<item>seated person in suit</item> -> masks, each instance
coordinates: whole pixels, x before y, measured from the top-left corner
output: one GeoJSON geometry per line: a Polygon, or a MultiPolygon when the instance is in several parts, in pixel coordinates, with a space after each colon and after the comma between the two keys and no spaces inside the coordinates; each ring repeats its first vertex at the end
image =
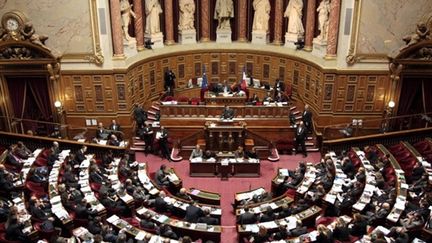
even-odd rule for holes
{"type": "Polygon", "coordinates": [[[14,188],[13,179],[13,174],[7,171],[4,165],[2,164],[0,164],[0,187],[2,192],[9,193],[10,191],[16,189],[14,188]]]}
{"type": "Polygon", "coordinates": [[[183,199],[187,201],[192,201],[192,199],[187,193],[187,192],[186,188],[181,188],[177,194],[176,193],[176,197],[183,199]]]}
{"type": "Polygon", "coordinates": [[[223,83],[220,87],[219,93],[231,93],[232,91],[230,85],[229,86],[227,82],[225,79],[223,83]]]}
{"type": "Polygon", "coordinates": [[[252,147],[251,150],[246,152],[246,156],[251,159],[257,159],[259,158],[257,152],[256,153],[256,148],[254,147],[252,147]]]}
{"type": "Polygon", "coordinates": [[[358,236],[359,237],[364,235],[367,234],[367,222],[365,218],[360,214],[359,213],[355,213],[353,216],[353,220],[351,224],[350,225],[350,234],[354,236],[358,236]]]}
{"type": "Polygon", "coordinates": [[[352,123],[349,123],[345,128],[340,130],[340,131],[344,136],[345,137],[347,138],[352,136],[353,132],[353,128],[352,123]]]}
{"type": "Polygon", "coordinates": [[[189,159],[191,160],[195,158],[202,158],[203,156],[203,152],[201,148],[200,149],[200,145],[197,144],[195,148],[192,152],[189,159]]]}
{"type": "Polygon", "coordinates": [[[108,138],[109,132],[103,127],[103,123],[101,121],[98,125],[96,132],[96,139],[101,140],[106,140],[108,138]]]}
{"type": "Polygon", "coordinates": [[[176,234],[169,225],[163,224],[161,224],[158,231],[157,232],[159,235],[173,239],[178,239],[178,236],[176,234]]]}
{"type": "Polygon", "coordinates": [[[293,229],[289,230],[288,235],[288,236],[293,237],[297,237],[306,233],[307,233],[307,227],[302,225],[302,220],[298,219],[296,222],[296,227],[293,229]]]}
{"type": "Polygon", "coordinates": [[[108,141],[107,145],[114,146],[119,146],[120,144],[120,142],[115,134],[111,134],[108,141]]]}
{"type": "Polygon", "coordinates": [[[169,173],[167,168],[165,164],[162,164],[160,167],[160,169],[156,171],[155,176],[155,180],[157,185],[162,187],[165,186],[169,186],[170,181],[169,180],[168,175],[169,173]]]}
{"type": "Polygon", "coordinates": [[[288,100],[286,96],[281,92],[277,93],[277,94],[275,98],[275,102],[281,103],[283,102],[287,102],[288,100]]]}
{"type": "Polygon", "coordinates": [[[285,224],[280,224],[276,233],[273,233],[272,238],[276,241],[280,241],[285,239],[289,237],[288,236],[287,225],[285,224]]]}
{"type": "Polygon", "coordinates": [[[221,119],[225,120],[229,120],[234,118],[234,110],[229,107],[230,106],[225,105],[224,109],[221,116],[221,119]]]}
{"type": "Polygon", "coordinates": [[[30,242],[28,237],[24,232],[23,234],[23,230],[25,226],[24,224],[18,222],[18,219],[16,215],[12,215],[11,217],[10,215],[9,221],[6,225],[6,234],[5,238],[8,240],[12,241],[29,242],[30,242]]]}
{"type": "Polygon", "coordinates": [[[239,215],[238,219],[237,220],[237,224],[253,224],[257,222],[257,218],[255,214],[251,212],[248,206],[247,205],[244,209],[244,213],[239,215]]]}
{"type": "Polygon", "coordinates": [[[217,157],[215,156],[217,155],[213,152],[209,150],[206,150],[203,156],[204,159],[209,159],[217,157]]]}
{"type": "Polygon", "coordinates": [[[33,156],[32,152],[26,147],[22,141],[18,141],[15,153],[16,156],[22,159],[28,159],[28,158],[33,156]]]}
{"type": "Polygon", "coordinates": [[[245,155],[244,150],[242,146],[239,146],[237,150],[235,152],[235,158],[238,159],[244,159],[245,155]]]}
{"type": "Polygon", "coordinates": [[[253,234],[249,241],[249,242],[260,243],[268,242],[269,240],[269,235],[265,226],[261,225],[259,227],[259,231],[257,233],[253,234]]]}
{"type": "Polygon", "coordinates": [[[16,145],[14,144],[12,145],[10,145],[7,150],[8,150],[7,153],[5,162],[10,165],[16,168],[17,169],[21,169],[22,165],[22,161],[19,157],[15,155],[16,151],[16,145]]]}
{"type": "Polygon", "coordinates": [[[90,217],[88,216],[93,216],[97,215],[97,211],[92,209],[90,203],[88,203],[86,199],[82,199],[76,206],[74,210],[76,218],[84,219],[88,219],[90,217]]]}
{"type": "Polygon", "coordinates": [[[75,160],[80,164],[85,160],[86,160],[86,158],[85,154],[87,150],[87,146],[83,145],[80,150],[77,151],[75,156],[75,160]]]}
{"type": "Polygon", "coordinates": [[[191,201],[193,202],[187,206],[184,220],[191,223],[196,223],[200,217],[202,217],[204,214],[201,208],[198,207],[195,201],[191,201]]]}
{"type": "Polygon", "coordinates": [[[140,228],[147,229],[156,229],[157,227],[155,223],[153,222],[152,221],[152,217],[150,213],[146,212],[142,217],[140,221],[140,228]]]}
{"type": "Polygon", "coordinates": [[[114,131],[120,131],[120,125],[115,121],[117,120],[113,119],[112,122],[109,127],[109,130],[114,131]]]}
{"type": "Polygon", "coordinates": [[[256,105],[259,101],[259,99],[256,93],[255,92],[251,98],[250,98],[248,102],[253,105],[256,105]]]}
{"type": "Polygon", "coordinates": [[[99,168],[96,164],[92,164],[90,167],[90,173],[89,177],[91,182],[95,183],[100,184],[104,183],[108,181],[108,178],[101,172],[99,168]]]}
{"type": "Polygon", "coordinates": [[[102,225],[101,218],[98,216],[95,217],[89,221],[87,228],[89,232],[95,235],[95,234],[99,234],[101,233],[103,224],[102,225]]]}
{"type": "Polygon", "coordinates": [[[100,203],[104,205],[107,209],[108,210],[117,212],[122,215],[129,214],[130,212],[129,207],[126,205],[120,200],[119,199],[117,195],[111,196],[110,196],[106,194],[100,194],[100,203]]]}
{"type": "Polygon", "coordinates": [[[167,196],[166,195],[164,191],[160,191],[158,196],[155,199],[154,203],[154,207],[157,212],[162,213],[169,211],[171,211],[172,207],[172,205],[170,205],[163,199],[167,196]]]}
{"type": "Polygon", "coordinates": [[[208,208],[204,208],[203,213],[204,216],[200,217],[197,222],[200,223],[204,223],[208,225],[218,225],[219,223],[218,219],[211,217],[210,213],[210,209],[208,208]]]}
{"type": "Polygon", "coordinates": [[[48,154],[47,162],[48,166],[52,166],[55,162],[55,161],[59,159],[60,150],[59,147],[59,143],[55,141],[50,149],[49,156],[48,154]]]}
{"type": "Polygon", "coordinates": [[[263,213],[261,215],[259,219],[259,222],[266,222],[273,221],[276,217],[274,213],[273,214],[273,209],[269,206],[265,209],[267,210],[263,213]]]}
{"type": "Polygon", "coordinates": [[[273,99],[269,90],[263,100],[263,102],[273,102],[273,99]]]}

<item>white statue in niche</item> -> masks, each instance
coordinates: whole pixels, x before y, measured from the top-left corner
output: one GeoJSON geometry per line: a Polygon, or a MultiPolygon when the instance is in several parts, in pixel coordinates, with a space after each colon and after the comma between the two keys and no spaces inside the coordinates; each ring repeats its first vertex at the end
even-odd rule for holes
{"type": "Polygon", "coordinates": [[[179,30],[195,30],[194,24],[195,4],[194,0],[180,0],[179,3],[180,14],[179,21],[179,27],[178,25],[179,30]]]}
{"type": "Polygon", "coordinates": [[[323,0],[317,9],[318,15],[318,29],[320,30],[320,34],[317,37],[318,40],[324,43],[327,42],[328,32],[329,21],[330,7],[330,0],[323,0]]]}
{"type": "Polygon", "coordinates": [[[257,31],[268,32],[268,22],[269,22],[271,6],[269,0],[254,0],[253,2],[254,14],[253,25],[252,27],[253,31],[257,31]]]}
{"type": "Polygon", "coordinates": [[[146,22],[145,33],[148,34],[153,34],[161,32],[160,29],[160,17],[159,15],[163,12],[161,6],[159,2],[159,0],[145,0],[145,4],[146,22]]]}
{"type": "Polygon", "coordinates": [[[288,17],[288,24],[287,33],[290,38],[288,38],[292,41],[296,41],[299,39],[303,39],[304,37],[304,29],[302,21],[303,0],[290,0],[288,5],[284,13],[284,17],[288,17]]]}
{"type": "Polygon", "coordinates": [[[230,19],[234,17],[234,10],[233,1],[231,0],[217,0],[216,2],[214,15],[214,19],[218,19],[218,25],[217,29],[226,30],[231,30],[230,23],[230,19]]]}
{"type": "Polygon", "coordinates": [[[132,5],[130,4],[128,0],[121,0],[120,3],[120,7],[122,22],[123,37],[128,41],[130,41],[133,39],[129,34],[129,25],[131,20],[131,16],[134,18],[136,18],[136,16],[132,9],[132,5]]]}

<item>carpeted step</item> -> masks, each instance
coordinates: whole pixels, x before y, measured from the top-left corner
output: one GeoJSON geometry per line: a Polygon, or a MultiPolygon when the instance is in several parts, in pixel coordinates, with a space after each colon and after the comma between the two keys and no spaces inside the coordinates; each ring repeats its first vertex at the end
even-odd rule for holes
{"type": "Polygon", "coordinates": [[[292,106],[291,108],[290,106],[290,111],[297,109],[297,107],[296,106],[292,106]]]}
{"type": "Polygon", "coordinates": [[[159,106],[153,105],[149,108],[157,111],[161,111],[160,110],[159,106]]]}

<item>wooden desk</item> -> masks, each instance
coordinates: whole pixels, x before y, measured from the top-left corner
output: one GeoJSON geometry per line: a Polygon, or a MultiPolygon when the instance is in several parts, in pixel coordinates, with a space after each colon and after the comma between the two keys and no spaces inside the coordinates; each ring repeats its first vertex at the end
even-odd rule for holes
{"type": "Polygon", "coordinates": [[[209,192],[210,191],[201,190],[193,188],[190,188],[188,194],[192,199],[196,200],[200,203],[204,203],[214,205],[219,205],[220,207],[220,202],[221,196],[219,193],[209,192]]]}
{"type": "Polygon", "coordinates": [[[207,93],[206,94],[204,98],[206,104],[219,105],[230,105],[228,106],[235,105],[244,105],[246,102],[246,96],[228,96],[218,95],[212,96],[211,94],[207,93]]]}
{"type": "Polygon", "coordinates": [[[395,171],[396,177],[396,201],[391,211],[387,216],[387,220],[395,224],[398,222],[401,215],[405,209],[406,199],[408,193],[407,186],[405,178],[404,173],[399,164],[393,155],[389,152],[385,146],[381,144],[377,144],[376,147],[385,155],[390,155],[389,160],[391,164],[395,171]]]}
{"type": "Polygon", "coordinates": [[[220,242],[220,236],[223,228],[219,225],[209,225],[204,229],[200,229],[196,228],[197,224],[193,223],[189,223],[185,221],[178,219],[174,219],[158,213],[150,209],[143,207],[136,210],[137,215],[143,215],[147,213],[151,215],[152,219],[155,223],[159,224],[163,223],[171,226],[174,232],[181,236],[185,236],[185,235],[189,236],[194,240],[201,239],[205,242],[207,240],[211,240],[215,242],[220,242]]]}
{"type": "MultiPolygon", "coordinates": [[[[268,207],[269,207],[275,212],[279,211],[282,207],[284,205],[290,205],[294,200],[294,199],[290,197],[285,195],[281,195],[281,196],[274,198],[271,200],[253,204],[248,204],[249,211],[255,214],[258,214],[267,212],[268,207]]],[[[235,211],[237,217],[244,213],[244,205],[241,205],[241,208],[237,208],[235,211]]]]}
{"type": "Polygon", "coordinates": [[[227,176],[231,175],[235,177],[260,177],[260,162],[250,162],[246,159],[242,162],[229,162],[228,165],[222,165],[221,161],[219,160],[215,162],[210,162],[206,161],[193,163],[189,163],[190,167],[190,177],[206,177],[223,176],[227,176]]]}

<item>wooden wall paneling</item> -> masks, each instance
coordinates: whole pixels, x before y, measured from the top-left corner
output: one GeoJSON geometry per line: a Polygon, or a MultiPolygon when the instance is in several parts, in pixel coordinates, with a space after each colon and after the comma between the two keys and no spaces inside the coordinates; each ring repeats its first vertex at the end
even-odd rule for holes
{"type": "Polygon", "coordinates": [[[346,88],[346,82],[347,78],[346,75],[338,75],[336,79],[335,85],[336,89],[336,98],[335,102],[336,102],[334,109],[338,112],[342,112],[344,111],[345,97],[346,91],[345,86],[346,88]]]}
{"type": "Polygon", "coordinates": [[[376,93],[374,99],[374,110],[377,112],[381,112],[385,109],[387,97],[391,94],[391,82],[388,76],[386,75],[380,75],[376,83],[376,89],[375,87],[376,93]]]}
{"type": "Polygon", "coordinates": [[[114,86],[113,78],[112,75],[103,75],[102,78],[103,86],[105,101],[105,111],[108,112],[112,112],[116,111],[116,108],[114,106],[115,103],[117,103],[117,97],[112,93],[115,93],[114,86]]]}

